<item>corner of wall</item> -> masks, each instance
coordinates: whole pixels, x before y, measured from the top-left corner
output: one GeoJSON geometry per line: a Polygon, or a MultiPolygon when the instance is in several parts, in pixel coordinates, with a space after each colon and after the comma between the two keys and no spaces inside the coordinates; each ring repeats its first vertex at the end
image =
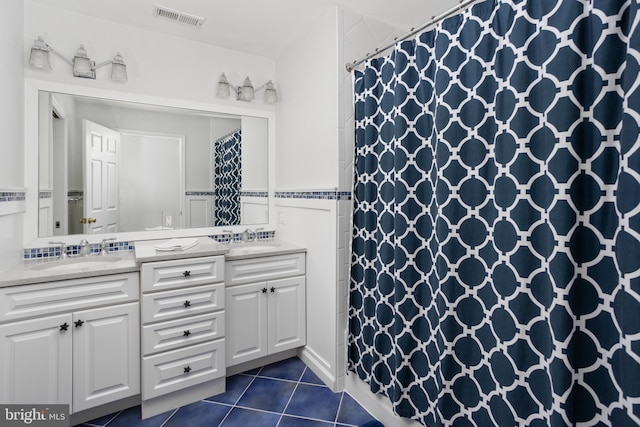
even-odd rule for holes
{"type": "MultiPolygon", "coordinates": [[[[15,190],[24,197],[24,154],[23,150],[24,134],[23,126],[24,110],[24,59],[23,44],[24,8],[22,0],[7,0],[8,4],[4,4],[5,8],[12,12],[0,15],[0,56],[4,59],[0,69],[0,92],[3,96],[0,100],[0,128],[3,132],[2,152],[0,158],[0,188],[5,189],[15,190]]],[[[12,197],[0,197],[0,272],[18,262],[21,258],[23,219],[23,209],[14,209],[15,201],[12,197]]]]}

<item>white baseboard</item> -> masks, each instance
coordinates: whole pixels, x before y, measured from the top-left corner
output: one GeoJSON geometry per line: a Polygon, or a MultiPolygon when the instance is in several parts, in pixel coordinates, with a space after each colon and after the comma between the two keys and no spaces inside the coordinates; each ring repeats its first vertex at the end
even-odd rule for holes
{"type": "Polygon", "coordinates": [[[399,417],[393,412],[390,400],[386,396],[379,394],[375,394],[370,391],[369,385],[364,382],[354,373],[350,372],[345,378],[345,391],[374,417],[387,427],[425,427],[416,421],[406,418],[399,417]]]}
{"type": "Polygon", "coordinates": [[[312,351],[309,348],[305,347],[298,351],[298,356],[330,389],[334,392],[342,391],[338,386],[335,375],[326,368],[326,364],[312,351]]]}

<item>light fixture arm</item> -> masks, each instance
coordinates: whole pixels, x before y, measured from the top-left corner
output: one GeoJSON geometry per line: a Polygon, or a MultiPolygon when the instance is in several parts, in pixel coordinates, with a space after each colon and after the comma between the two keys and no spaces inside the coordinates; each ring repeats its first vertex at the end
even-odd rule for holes
{"type": "Polygon", "coordinates": [[[52,46],[49,44],[43,41],[43,42],[48,50],[57,56],[70,66],[73,66],[73,61],[64,56],[64,55],[52,46]]]}
{"type": "Polygon", "coordinates": [[[102,67],[113,63],[114,62],[113,59],[111,59],[94,65],[93,64],[92,69],[95,70],[102,67]]]}

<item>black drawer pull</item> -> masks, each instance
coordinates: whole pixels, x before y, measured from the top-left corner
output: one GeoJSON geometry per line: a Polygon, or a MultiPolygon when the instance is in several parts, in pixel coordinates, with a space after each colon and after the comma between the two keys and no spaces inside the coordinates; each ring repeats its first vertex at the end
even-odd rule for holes
{"type": "Polygon", "coordinates": [[[271,287],[270,290],[271,293],[275,293],[275,287],[271,287]]]}
{"type": "Polygon", "coordinates": [[[184,305],[185,308],[187,308],[191,306],[191,302],[188,300],[186,300],[183,305],[184,305]]]}
{"type": "Polygon", "coordinates": [[[188,366],[184,368],[184,373],[187,374],[191,371],[191,370],[190,366],[188,366]]]}
{"type": "Polygon", "coordinates": [[[186,337],[190,336],[191,334],[192,333],[188,330],[186,330],[185,332],[184,330],[183,336],[186,337]]]}
{"type": "Polygon", "coordinates": [[[184,271],[183,275],[185,276],[183,277],[189,277],[191,276],[191,272],[189,270],[185,270],[187,271],[184,271]]]}
{"type": "Polygon", "coordinates": [[[67,331],[69,326],[67,322],[63,323],[65,324],[60,325],[60,331],[67,331]]]}
{"type": "Polygon", "coordinates": [[[262,288],[262,293],[267,293],[267,288],[262,288]]]}
{"type": "Polygon", "coordinates": [[[73,322],[75,323],[75,327],[77,328],[81,327],[84,323],[84,321],[80,320],[73,322]]]}

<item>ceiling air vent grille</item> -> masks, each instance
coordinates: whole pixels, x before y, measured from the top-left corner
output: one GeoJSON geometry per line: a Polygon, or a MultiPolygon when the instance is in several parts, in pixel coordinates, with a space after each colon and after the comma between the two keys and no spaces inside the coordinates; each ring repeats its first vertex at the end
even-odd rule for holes
{"type": "Polygon", "coordinates": [[[200,28],[204,22],[204,18],[193,15],[175,10],[162,6],[158,5],[154,5],[153,15],[159,17],[176,22],[184,24],[191,26],[195,28],[200,28]]]}

